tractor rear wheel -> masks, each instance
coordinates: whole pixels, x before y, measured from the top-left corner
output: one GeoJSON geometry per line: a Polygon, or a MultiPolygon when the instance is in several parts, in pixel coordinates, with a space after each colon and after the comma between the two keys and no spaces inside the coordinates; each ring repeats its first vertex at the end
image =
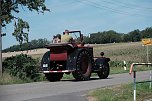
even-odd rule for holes
{"type": "Polygon", "coordinates": [[[78,56],[76,64],[77,64],[77,68],[76,71],[75,71],[72,73],[74,78],[77,80],[89,80],[91,75],[92,62],[92,58],[88,51],[85,50],[81,52],[80,53],[78,56]]]}
{"type": "Polygon", "coordinates": [[[63,76],[63,73],[46,73],[45,75],[46,79],[50,81],[50,82],[59,81],[60,81],[63,76]]]}
{"type": "Polygon", "coordinates": [[[109,75],[110,70],[109,65],[108,63],[107,63],[102,66],[102,70],[101,68],[97,73],[99,77],[99,78],[104,79],[106,79],[109,75]]]}

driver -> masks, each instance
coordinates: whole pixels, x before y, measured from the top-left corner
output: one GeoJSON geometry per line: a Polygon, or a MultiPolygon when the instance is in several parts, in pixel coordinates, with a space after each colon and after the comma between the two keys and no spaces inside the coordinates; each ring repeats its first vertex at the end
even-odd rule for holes
{"type": "Polygon", "coordinates": [[[69,35],[69,31],[67,30],[65,30],[65,31],[61,37],[61,42],[72,42],[73,40],[72,36],[69,35]]]}

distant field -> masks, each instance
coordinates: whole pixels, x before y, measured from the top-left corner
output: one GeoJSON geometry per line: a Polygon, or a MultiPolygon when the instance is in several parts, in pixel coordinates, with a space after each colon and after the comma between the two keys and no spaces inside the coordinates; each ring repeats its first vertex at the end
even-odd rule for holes
{"type": "Polygon", "coordinates": [[[2,53],[2,57],[4,58],[14,56],[22,53],[25,54],[31,55],[32,57],[37,58],[42,57],[42,56],[45,52],[49,51],[49,50],[45,48],[43,48],[39,49],[30,50],[27,52],[28,51],[24,51],[12,52],[2,53]]]}
{"type": "MultiPolygon", "coordinates": [[[[119,43],[103,44],[96,44],[92,45],[92,44],[90,45],[94,47],[94,56],[100,56],[100,52],[102,51],[105,52],[105,56],[111,58],[111,61],[125,61],[123,60],[127,61],[140,62],[146,62],[146,47],[141,45],[143,44],[140,42],[133,42],[131,43],[119,43]]],[[[26,54],[30,55],[35,58],[41,58],[43,54],[47,51],[49,50],[47,49],[43,48],[45,49],[39,49],[31,50],[27,53],[26,51],[20,52],[16,52],[4,53],[2,54],[3,58],[9,57],[14,55],[23,53],[26,54]]],[[[149,46],[149,56],[151,63],[152,61],[152,46],[149,46]]]]}
{"type": "MultiPolygon", "coordinates": [[[[110,57],[112,61],[125,61],[123,60],[127,61],[142,62],[146,62],[146,47],[141,45],[143,44],[140,42],[133,42],[131,43],[122,43],[106,44],[98,45],[94,46],[94,54],[95,56],[99,56],[99,54],[102,50],[103,51],[105,52],[105,56],[110,57]]],[[[149,46],[149,57],[152,63],[152,46],[149,46]]]]}

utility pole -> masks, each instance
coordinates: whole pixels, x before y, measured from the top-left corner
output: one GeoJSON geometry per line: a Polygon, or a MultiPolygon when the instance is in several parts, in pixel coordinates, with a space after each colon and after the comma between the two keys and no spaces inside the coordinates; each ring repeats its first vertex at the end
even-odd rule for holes
{"type": "MultiPolygon", "coordinates": [[[[0,75],[2,74],[2,34],[1,34],[1,24],[0,24],[0,75]]],[[[1,23],[1,22],[0,22],[1,23]]]]}
{"type": "Polygon", "coordinates": [[[1,16],[2,12],[1,9],[2,5],[1,7],[1,0],[0,1],[0,76],[2,76],[2,28],[1,23],[2,25],[1,16]]]}
{"type": "Polygon", "coordinates": [[[1,33],[2,31],[1,28],[2,30],[1,25],[1,19],[0,21],[0,75],[2,75],[2,34],[1,33]]]}

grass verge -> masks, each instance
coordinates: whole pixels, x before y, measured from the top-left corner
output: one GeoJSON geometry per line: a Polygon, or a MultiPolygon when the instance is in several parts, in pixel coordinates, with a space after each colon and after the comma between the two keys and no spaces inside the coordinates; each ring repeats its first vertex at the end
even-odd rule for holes
{"type": "MultiPolygon", "coordinates": [[[[18,84],[25,83],[34,82],[31,80],[25,80],[27,81],[23,80],[22,80],[16,77],[10,76],[8,73],[4,72],[2,78],[0,80],[0,85],[13,84],[18,84]]],[[[124,67],[111,67],[110,70],[110,75],[115,74],[125,73],[129,73],[129,69],[128,67],[126,71],[122,68],[124,67]]],[[[73,75],[72,74],[66,75],[68,74],[64,74],[62,79],[66,80],[70,80],[74,79],[73,75]]],[[[143,66],[138,68],[137,67],[137,71],[142,71],[149,70],[147,67],[143,66]]],[[[41,75],[38,81],[45,81],[46,80],[44,74],[41,74],[41,75]]],[[[97,73],[92,73],[91,77],[92,76],[97,76],[97,73]]]]}
{"type": "MultiPolygon", "coordinates": [[[[122,67],[110,67],[110,75],[115,74],[128,73],[129,73],[129,69],[130,69],[128,66],[127,70],[123,70],[125,69],[122,67]]],[[[136,68],[137,72],[140,71],[146,71],[151,69],[149,68],[145,66],[140,66],[136,68]]],[[[73,79],[75,78],[71,75],[73,74],[66,75],[68,74],[64,74],[62,79],[73,79]]],[[[97,76],[97,73],[92,73],[91,76],[97,76]]],[[[152,66],[151,68],[152,71],[152,66]]]]}
{"type": "MultiPolygon", "coordinates": [[[[0,80],[0,85],[5,85],[14,84],[18,84],[27,83],[34,82],[32,79],[22,80],[16,77],[12,76],[8,73],[4,72],[1,77],[0,80]]],[[[46,80],[44,74],[42,74],[39,76],[39,80],[38,78],[37,82],[41,81],[45,81],[46,80]]]]}
{"type": "Polygon", "coordinates": [[[12,84],[16,84],[21,83],[19,84],[24,83],[26,82],[16,77],[10,76],[8,73],[4,72],[1,77],[0,81],[0,85],[12,84]]]}
{"type": "MultiPolygon", "coordinates": [[[[114,86],[103,88],[97,89],[93,91],[90,91],[88,95],[87,94],[88,101],[133,101],[133,84],[127,84],[123,85],[120,85],[114,86]]],[[[149,89],[149,83],[143,83],[141,84],[137,84],[137,101],[145,101],[145,99],[152,99],[152,89],[149,89]]]]}

